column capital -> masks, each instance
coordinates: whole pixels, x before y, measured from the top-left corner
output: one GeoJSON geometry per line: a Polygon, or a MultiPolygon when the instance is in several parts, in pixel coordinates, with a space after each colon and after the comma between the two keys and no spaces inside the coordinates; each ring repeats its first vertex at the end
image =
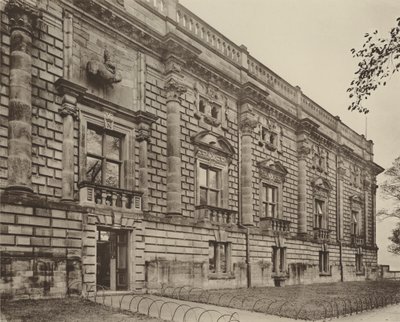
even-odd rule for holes
{"type": "Polygon", "coordinates": [[[181,98],[181,97],[187,90],[186,86],[185,86],[173,78],[170,78],[166,81],[164,89],[166,93],[167,98],[167,102],[170,101],[176,101],[180,102],[181,98]]]}
{"type": "Polygon", "coordinates": [[[136,131],[136,140],[139,142],[145,141],[148,142],[150,141],[151,131],[149,124],[141,123],[136,131]]]}
{"type": "Polygon", "coordinates": [[[258,126],[258,122],[256,118],[253,116],[248,116],[248,115],[244,117],[241,120],[239,125],[242,132],[242,135],[251,135],[254,131],[257,126],[258,126]]]}
{"type": "Polygon", "coordinates": [[[13,30],[19,29],[29,34],[32,34],[32,31],[35,26],[37,19],[41,16],[41,12],[39,11],[37,7],[30,3],[25,0],[11,0],[6,4],[5,11],[9,17],[10,25],[10,29],[13,30]]]}
{"type": "Polygon", "coordinates": [[[297,147],[298,157],[300,159],[306,159],[309,154],[310,154],[311,150],[310,145],[309,147],[309,143],[307,140],[303,140],[303,141],[298,142],[298,149],[297,147]]]}
{"type": "Polygon", "coordinates": [[[62,104],[60,110],[59,108],[59,112],[62,117],[66,117],[67,115],[71,115],[75,120],[78,116],[77,101],[77,97],[73,95],[68,94],[64,94],[63,98],[62,99],[62,104]]]}

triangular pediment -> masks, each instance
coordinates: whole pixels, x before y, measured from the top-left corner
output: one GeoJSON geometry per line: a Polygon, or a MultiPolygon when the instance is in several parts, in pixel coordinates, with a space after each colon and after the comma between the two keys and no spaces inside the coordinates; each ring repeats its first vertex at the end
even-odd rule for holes
{"type": "Polygon", "coordinates": [[[235,151],[229,141],[224,137],[218,134],[205,130],[195,135],[192,139],[193,143],[207,150],[213,150],[224,154],[230,157],[234,155],[235,151]]]}
{"type": "Polygon", "coordinates": [[[332,186],[329,181],[325,178],[321,177],[319,177],[315,179],[312,184],[314,187],[315,188],[320,189],[325,191],[329,191],[332,190],[332,186]]]}
{"type": "Polygon", "coordinates": [[[258,166],[278,174],[282,176],[283,178],[288,172],[288,170],[284,167],[280,161],[276,161],[271,159],[265,159],[265,160],[258,162],[258,166]]]}

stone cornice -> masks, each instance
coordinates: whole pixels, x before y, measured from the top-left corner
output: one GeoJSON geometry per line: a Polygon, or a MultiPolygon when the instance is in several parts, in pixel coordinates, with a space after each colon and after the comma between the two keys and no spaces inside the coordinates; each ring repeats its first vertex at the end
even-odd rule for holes
{"type": "Polygon", "coordinates": [[[239,99],[241,104],[245,103],[249,103],[255,106],[265,104],[268,96],[269,96],[269,93],[256,85],[250,82],[247,82],[243,84],[242,83],[241,87],[239,99]]]}
{"type": "Polygon", "coordinates": [[[87,88],[64,78],[59,78],[54,83],[55,87],[59,94],[63,95],[68,94],[73,96],[77,98],[85,94],[87,90],[87,88]]]}
{"type": "Polygon", "coordinates": [[[310,134],[315,131],[319,128],[319,125],[310,119],[308,118],[304,118],[298,121],[297,132],[300,133],[305,133],[310,134]]]}
{"type": "Polygon", "coordinates": [[[135,111],[134,114],[135,119],[138,124],[142,123],[148,125],[150,125],[155,122],[158,118],[158,116],[146,111],[135,111]]]}
{"type": "Polygon", "coordinates": [[[201,54],[201,50],[198,49],[186,41],[180,38],[175,34],[170,32],[164,36],[162,42],[163,46],[162,47],[163,55],[164,59],[168,59],[169,55],[174,55],[182,59],[186,62],[189,62],[194,60],[201,54]]]}

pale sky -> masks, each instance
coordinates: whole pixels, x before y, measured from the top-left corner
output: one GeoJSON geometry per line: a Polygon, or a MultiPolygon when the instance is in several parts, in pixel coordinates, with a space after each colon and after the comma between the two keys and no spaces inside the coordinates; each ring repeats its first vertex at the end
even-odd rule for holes
{"type": "MultiPolygon", "coordinates": [[[[348,111],[349,100],[346,91],[356,70],[356,60],[351,57],[350,49],[362,47],[365,33],[377,29],[382,36],[387,34],[396,23],[396,18],[400,16],[400,0],[394,0],[225,0],[178,0],[186,7],[238,45],[245,44],[252,55],[290,83],[301,87],[304,93],[332,114],[340,116],[341,120],[360,134],[365,134],[365,116],[357,112],[348,111]]],[[[394,159],[400,155],[400,75],[394,75],[386,87],[377,90],[366,105],[370,110],[367,121],[368,125],[367,138],[374,140],[374,161],[385,168],[389,167],[394,159]]],[[[400,256],[395,256],[385,251],[389,243],[387,239],[394,224],[394,220],[378,223],[377,242],[379,247],[378,260],[380,264],[390,264],[392,268],[400,270],[400,256]]],[[[377,209],[390,207],[390,203],[383,201],[378,191],[377,209]]],[[[378,184],[385,178],[381,174],[378,178],[378,184]]]]}

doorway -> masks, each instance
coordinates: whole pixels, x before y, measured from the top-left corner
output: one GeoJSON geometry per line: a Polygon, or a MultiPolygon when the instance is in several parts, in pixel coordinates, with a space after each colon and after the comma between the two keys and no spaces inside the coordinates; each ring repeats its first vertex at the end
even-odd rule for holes
{"type": "Polygon", "coordinates": [[[101,288],[112,290],[128,290],[128,231],[120,230],[115,230],[99,227],[96,235],[97,245],[97,256],[96,261],[97,267],[96,272],[97,284],[101,288]]]}

